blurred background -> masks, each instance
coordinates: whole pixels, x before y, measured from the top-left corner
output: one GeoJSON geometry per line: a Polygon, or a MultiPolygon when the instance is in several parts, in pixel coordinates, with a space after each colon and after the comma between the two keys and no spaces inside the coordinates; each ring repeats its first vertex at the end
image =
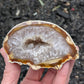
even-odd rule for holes
{"type": "MultiPolygon", "coordinates": [[[[2,43],[7,33],[12,27],[21,22],[31,20],[42,20],[52,22],[59,25],[60,26],[68,32],[71,36],[75,42],[78,46],[80,50],[80,57],[75,63],[75,67],[74,65],[73,71],[71,75],[69,84],[84,84],[84,0],[0,0],[0,48],[2,47],[2,43]]],[[[3,77],[3,73],[5,64],[3,59],[1,55],[0,56],[0,83],[3,77]]],[[[19,84],[21,80],[22,80],[26,73],[29,67],[27,66],[21,66],[21,71],[20,78],[18,84],[19,84]]]]}

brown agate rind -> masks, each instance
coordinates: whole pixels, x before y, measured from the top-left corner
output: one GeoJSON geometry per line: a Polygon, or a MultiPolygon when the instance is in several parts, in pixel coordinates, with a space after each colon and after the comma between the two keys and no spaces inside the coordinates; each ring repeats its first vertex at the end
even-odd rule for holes
{"type": "Polygon", "coordinates": [[[13,27],[6,36],[3,43],[4,50],[5,50],[8,56],[9,60],[9,62],[13,63],[17,63],[21,65],[23,64],[31,66],[32,68],[36,70],[42,68],[51,68],[60,69],[64,63],[70,60],[75,60],[79,58],[79,51],[78,51],[76,46],[69,34],[63,29],[57,25],[50,22],[43,21],[37,20],[30,20],[32,21],[27,21],[19,24],[13,27]],[[16,59],[13,57],[13,53],[11,52],[9,52],[10,47],[9,46],[7,42],[10,36],[15,32],[25,27],[30,26],[28,25],[35,26],[46,26],[54,29],[62,35],[65,39],[68,44],[71,48],[73,52],[72,54],[68,53],[67,55],[61,58],[58,58],[51,60],[43,62],[44,63],[35,64],[31,61],[27,59],[28,60],[16,59]]]}

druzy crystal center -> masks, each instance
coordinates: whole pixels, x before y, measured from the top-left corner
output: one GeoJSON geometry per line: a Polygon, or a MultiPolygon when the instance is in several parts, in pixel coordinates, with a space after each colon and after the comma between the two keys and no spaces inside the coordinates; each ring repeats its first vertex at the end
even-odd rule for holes
{"type": "Polygon", "coordinates": [[[23,60],[27,59],[31,60],[34,64],[38,64],[52,59],[59,58],[63,57],[63,56],[67,55],[67,54],[72,52],[70,47],[67,43],[63,36],[58,32],[56,31],[52,28],[45,26],[28,26],[26,27],[21,29],[15,32],[14,33],[14,34],[9,37],[8,44],[10,46],[10,50],[8,51],[13,52],[14,56],[13,54],[14,58],[18,59],[22,59],[23,60]]]}

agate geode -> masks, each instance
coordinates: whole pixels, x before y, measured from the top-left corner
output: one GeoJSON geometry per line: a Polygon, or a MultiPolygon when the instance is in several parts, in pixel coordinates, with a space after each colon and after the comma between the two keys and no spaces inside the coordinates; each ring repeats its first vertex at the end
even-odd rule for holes
{"type": "Polygon", "coordinates": [[[49,22],[44,21],[34,20],[35,21],[31,20],[33,21],[27,21],[19,24],[13,27],[6,36],[5,40],[4,38],[3,46],[9,58],[9,62],[14,63],[22,64],[26,64],[30,66],[34,69],[45,68],[53,68],[60,69],[65,62],[70,60],[74,60],[78,58],[79,57],[78,55],[78,51],[75,44],[74,43],[70,36],[67,32],[57,25],[49,22]]]}

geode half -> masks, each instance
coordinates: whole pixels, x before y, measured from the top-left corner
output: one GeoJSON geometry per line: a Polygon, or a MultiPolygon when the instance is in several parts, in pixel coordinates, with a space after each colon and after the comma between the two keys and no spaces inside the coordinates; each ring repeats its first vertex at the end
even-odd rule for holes
{"type": "Polygon", "coordinates": [[[53,68],[60,69],[65,62],[70,60],[74,60],[78,58],[79,57],[79,53],[76,47],[76,46],[73,41],[69,34],[63,29],[57,25],[50,22],[35,20],[31,20],[33,21],[27,21],[19,24],[15,26],[10,30],[6,36],[5,40],[4,38],[3,46],[8,56],[9,60],[9,62],[14,63],[23,64],[27,64],[33,68],[33,69],[48,68],[53,68]]]}

